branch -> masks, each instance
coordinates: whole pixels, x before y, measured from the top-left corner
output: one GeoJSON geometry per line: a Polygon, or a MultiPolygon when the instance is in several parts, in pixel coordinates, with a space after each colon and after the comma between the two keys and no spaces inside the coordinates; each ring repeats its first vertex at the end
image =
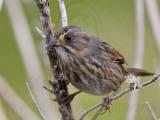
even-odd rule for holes
{"type": "MultiPolygon", "coordinates": [[[[54,48],[50,50],[47,50],[47,54],[49,58],[51,71],[53,76],[52,80],[49,81],[51,86],[52,86],[51,91],[52,89],[52,93],[54,93],[56,97],[56,101],[57,100],[65,99],[69,95],[67,85],[68,85],[64,76],[60,68],[57,63],[58,63],[58,56],[56,51],[54,48]]],[[[41,14],[40,19],[42,23],[44,30],[46,38],[45,37],[46,43],[47,44],[52,39],[53,39],[55,33],[53,32],[55,31],[54,26],[51,21],[50,12],[49,4],[49,0],[35,0],[38,7],[39,7],[40,13],[41,14]]],[[[73,115],[72,109],[70,103],[66,104],[65,103],[65,102],[62,103],[58,102],[60,110],[59,108],[59,110],[61,114],[62,118],[62,120],[74,120],[73,115]]],[[[59,5],[63,5],[64,10],[65,9],[64,2],[61,0],[61,4],[59,5]]],[[[67,25],[67,22],[64,24],[67,25]]],[[[64,18],[63,15],[62,18],[64,18]]],[[[67,12],[62,12],[65,13],[67,12]]]]}
{"type": "Polygon", "coordinates": [[[153,120],[158,120],[158,119],[155,114],[149,102],[147,101],[146,100],[146,104],[149,110],[149,111],[151,114],[153,118],[153,120]]]}
{"type": "Polygon", "coordinates": [[[46,37],[41,30],[37,27],[36,28],[36,29],[40,36],[44,39],[46,39],[46,37]]]}
{"type": "Polygon", "coordinates": [[[100,104],[97,104],[91,107],[87,110],[83,112],[84,113],[80,116],[79,120],[83,120],[84,117],[91,111],[100,106],[101,106],[101,102],[100,104]]]}
{"type": "MultiPolygon", "coordinates": [[[[79,120],[83,120],[84,117],[90,112],[96,108],[102,105],[102,103],[98,103],[100,104],[95,105],[92,107],[83,112],[84,113],[80,116],[79,120]]],[[[112,97],[111,99],[112,101],[117,99],[121,97],[127,93],[134,90],[131,86],[130,88],[128,88],[121,93],[116,96],[112,97]]],[[[142,85],[141,89],[143,87],[148,85],[156,81],[160,76],[160,74],[156,75],[154,75],[152,79],[148,81],[141,84],[142,85]]],[[[97,112],[92,118],[92,120],[95,120],[103,110],[101,107],[97,112]]],[[[140,89],[140,88],[136,88],[136,89],[140,89]]]]}
{"type": "Polygon", "coordinates": [[[96,120],[99,115],[100,115],[103,110],[103,108],[101,106],[100,108],[95,114],[92,118],[91,120],[96,120]]]}
{"type": "Polygon", "coordinates": [[[65,5],[63,0],[58,0],[61,13],[62,21],[62,25],[63,27],[68,25],[68,21],[67,16],[65,5]]]}
{"type": "Polygon", "coordinates": [[[36,108],[38,111],[42,119],[43,120],[48,120],[46,118],[41,111],[38,105],[38,104],[35,99],[30,88],[29,84],[26,82],[26,86],[29,93],[36,107],[36,108]]]}

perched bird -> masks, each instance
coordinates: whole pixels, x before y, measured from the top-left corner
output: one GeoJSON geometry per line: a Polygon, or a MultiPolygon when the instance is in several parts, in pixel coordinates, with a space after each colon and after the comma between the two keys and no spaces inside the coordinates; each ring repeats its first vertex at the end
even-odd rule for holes
{"type": "Polygon", "coordinates": [[[72,26],[67,26],[58,30],[55,34],[54,38],[48,43],[46,48],[50,51],[53,47],[54,48],[58,54],[59,60],[58,64],[63,73],[67,78],[71,84],[81,91],[87,93],[94,95],[105,95],[113,91],[113,96],[117,93],[120,88],[122,83],[126,80],[126,76],[133,74],[133,75],[137,76],[141,76],[152,75],[152,73],[148,72],[149,71],[133,68],[126,68],[122,65],[126,62],[124,58],[120,52],[119,52],[107,43],[103,41],[102,41],[98,38],[93,36],[84,30],[78,27],[72,26]]]}

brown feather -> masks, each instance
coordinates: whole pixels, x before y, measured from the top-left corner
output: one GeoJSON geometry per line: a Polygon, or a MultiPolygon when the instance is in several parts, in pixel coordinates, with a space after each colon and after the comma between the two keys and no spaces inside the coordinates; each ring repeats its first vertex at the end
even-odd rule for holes
{"type": "Polygon", "coordinates": [[[122,54],[111,46],[107,43],[105,42],[101,42],[104,47],[105,47],[106,53],[108,53],[110,55],[110,59],[114,62],[116,62],[122,64],[126,63],[127,64],[122,54]]]}
{"type": "Polygon", "coordinates": [[[132,74],[138,76],[145,76],[154,75],[154,73],[152,73],[146,70],[134,68],[126,68],[126,72],[127,70],[128,74],[132,74]]]}

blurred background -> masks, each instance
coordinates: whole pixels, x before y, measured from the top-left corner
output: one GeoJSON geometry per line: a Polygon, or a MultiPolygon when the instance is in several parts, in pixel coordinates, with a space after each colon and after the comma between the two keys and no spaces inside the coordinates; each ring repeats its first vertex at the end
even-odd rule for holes
{"type": "MultiPolygon", "coordinates": [[[[40,119],[37,111],[26,88],[26,82],[29,83],[41,109],[49,120],[60,120],[60,118],[57,107],[58,107],[52,100],[54,96],[43,89],[42,85],[49,86],[48,81],[52,77],[50,71],[48,59],[45,50],[45,44],[43,40],[36,30],[36,27],[43,30],[40,20],[40,16],[38,8],[33,0],[4,0],[0,14],[0,120],[36,120],[40,119]]],[[[65,0],[65,2],[68,18],[68,24],[81,27],[92,34],[107,42],[123,54],[127,62],[130,67],[140,67],[156,73],[160,72],[160,0],[102,0],[98,1],[88,0],[65,0]]],[[[111,113],[107,112],[99,117],[98,120],[128,120],[151,120],[152,117],[146,106],[145,102],[149,101],[157,117],[160,118],[160,80],[134,93],[127,94],[113,102],[111,108],[111,113]]],[[[81,92],[72,102],[76,120],[81,115],[84,110],[100,102],[104,98],[102,97],[89,95],[81,92]]],[[[54,21],[55,27],[57,29],[61,27],[61,14],[59,9],[58,0],[52,0],[50,5],[51,11],[52,21],[54,21]]],[[[91,116],[93,116],[96,111],[96,109],[85,118],[85,120],[90,120],[91,116]]],[[[151,77],[141,78],[141,82],[148,81],[151,77]]],[[[70,85],[70,92],[77,91],[74,87],[70,85]]],[[[122,90],[126,88],[129,84],[123,83],[122,90]]]]}

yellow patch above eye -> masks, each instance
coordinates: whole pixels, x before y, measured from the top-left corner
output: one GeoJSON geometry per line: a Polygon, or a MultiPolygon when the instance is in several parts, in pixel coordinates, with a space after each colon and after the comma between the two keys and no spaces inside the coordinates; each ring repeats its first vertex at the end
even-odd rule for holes
{"type": "Polygon", "coordinates": [[[65,34],[66,36],[70,31],[69,29],[67,32],[60,35],[59,39],[60,41],[64,41],[65,34]]]}
{"type": "Polygon", "coordinates": [[[60,35],[59,40],[62,41],[63,41],[66,34],[64,33],[60,35]]]}

